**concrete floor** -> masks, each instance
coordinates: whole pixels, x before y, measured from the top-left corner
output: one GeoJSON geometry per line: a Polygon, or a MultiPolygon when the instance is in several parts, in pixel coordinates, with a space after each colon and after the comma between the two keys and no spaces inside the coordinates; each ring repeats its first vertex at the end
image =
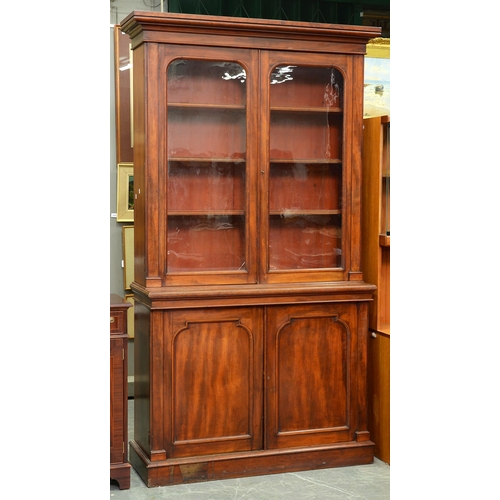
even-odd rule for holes
{"type": "MultiPolygon", "coordinates": [[[[131,471],[131,485],[129,490],[120,490],[117,483],[110,481],[110,498],[118,500],[148,500],[159,499],[222,500],[277,500],[281,499],[296,500],[336,499],[341,500],[388,500],[390,496],[390,466],[376,458],[373,464],[338,468],[250,477],[161,487],[147,488],[134,470],[131,471]]],[[[129,435],[131,440],[133,433],[133,400],[129,400],[129,435]]]]}

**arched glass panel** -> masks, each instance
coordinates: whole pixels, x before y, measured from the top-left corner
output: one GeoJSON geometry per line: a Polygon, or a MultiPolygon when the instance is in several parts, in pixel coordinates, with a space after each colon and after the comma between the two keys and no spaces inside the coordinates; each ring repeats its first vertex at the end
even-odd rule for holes
{"type": "Polygon", "coordinates": [[[168,68],[167,106],[168,202],[167,255],[167,273],[236,270],[244,270],[246,265],[246,201],[245,197],[246,169],[246,73],[242,66],[234,62],[181,59],[173,61],[168,68]]]}
{"type": "Polygon", "coordinates": [[[268,261],[269,271],[279,270],[339,268],[342,264],[342,158],[343,136],[343,78],[339,70],[329,67],[281,65],[273,68],[269,79],[270,109],[269,186],[269,224],[268,261]]]}

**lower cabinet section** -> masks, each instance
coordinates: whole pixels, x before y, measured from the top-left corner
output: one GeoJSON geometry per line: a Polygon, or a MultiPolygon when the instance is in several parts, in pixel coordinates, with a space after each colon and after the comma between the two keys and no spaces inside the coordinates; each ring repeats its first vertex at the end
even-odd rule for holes
{"type": "Polygon", "coordinates": [[[367,302],[361,302],[173,309],[158,308],[135,299],[135,406],[134,439],[131,445],[131,463],[148,486],[154,486],[310,469],[370,463],[373,459],[373,443],[368,435],[366,418],[367,302]]]}

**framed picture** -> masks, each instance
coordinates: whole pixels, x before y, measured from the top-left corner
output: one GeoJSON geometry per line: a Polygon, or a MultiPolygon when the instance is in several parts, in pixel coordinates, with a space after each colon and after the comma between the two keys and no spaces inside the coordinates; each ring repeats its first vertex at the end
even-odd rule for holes
{"type": "Polygon", "coordinates": [[[124,286],[124,290],[131,290],[130,284],[134,281],[134,226],[123,226],[122,230],[123,248],[123,254],[124,286]]]}
{"type": "Polygon", "coordinates": [[[117,166],[117,222],[134,222],[134,182],[133,163],[119,163],[117,166]]]}
{"type": "Polygon", "coordinates": [[[118,24],[114,28],[114,53],[115,65],[114,69],[115,79],[115,97],[116,131],[116,147],[117,163],[128,162],[133,162],[133,142],[132,91],[132,78],[131,80],[132,56],[131,43],[129,35],[122,33],[118,24]]]}
{"type": "Polygon", "coordinates": [[[130,338],[134,338],[134,295],[132,294],[126,294],[124,299],[128,302],[132,304],[132,307],[127,308],[127,329],[128,337],[130,338]]]}
{"type": "Polygon", "coordinates": [[[369,117],[390,115],[390,38],[377,38],[369,41],[367,45],[367,53],[365,57],[364,96],[364,117],[369,117]]]}

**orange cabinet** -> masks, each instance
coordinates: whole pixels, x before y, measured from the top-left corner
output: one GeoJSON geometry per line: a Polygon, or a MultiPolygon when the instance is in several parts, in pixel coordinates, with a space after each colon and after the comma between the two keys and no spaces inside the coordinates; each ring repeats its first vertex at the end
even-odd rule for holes
{"type": "Polygon", "coordinates": [[[378,286],[373,301],[370,305],[369,324],[371,336],[369,343],[369,367],[368,378],[369,400],[369,427],[372,438],[375,443],[375,456],[388,463],[390,462],[390,116],[379,116],[364,119],[363,171],[363,268],[366,279],[378,286]]]}

